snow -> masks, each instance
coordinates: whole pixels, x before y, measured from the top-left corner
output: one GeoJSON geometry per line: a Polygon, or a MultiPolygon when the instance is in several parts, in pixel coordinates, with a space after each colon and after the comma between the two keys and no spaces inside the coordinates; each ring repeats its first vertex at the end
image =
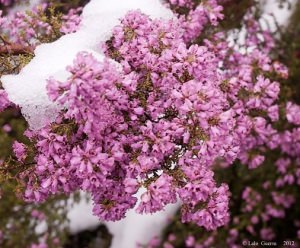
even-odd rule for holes
{"type": "Polygon", "coordinates": [[[288,21],[297,2],[297,0],[289,0],[290,4],[290,8],[289,9],[289,4],[285,3],[281,9],[279,6],[278,1],[272,0],[262,0],[261,3],[263,5],[263,9],[264,13],[262,16],[261,21],[262,26],[263,24],[263,28],[267,29],[269,27],[271,31],[276,31],[277,27],[276,28],[276,23],[280,26],[285,26],[288,22],[288,21]]]}
{"type": "Polygon", "coordinates": [[[59,110],[58,106],[49,100],[47,95],[46,88],[47,80],[52,76],[56,79],[62,81],[66,80],[69,75],[65,68],[72,63],[77,53],[81,51],[89,51],[96,55],[101,62],[103,56],[99,44],[108,39],[111,35],[112,28],[119,23],[119,19],[123,17],[129,10],[135,10],[139,9],[152,18],[160,18],[169,19],[173,18],[173,13],[158,0],[110,0],[109,4],[104,0],[92,0],[83,8],[82,23],[79,29],[76,33],[65,35],[53,43],[43,44],[37,47],[35,51],[35,56],[28,65],[25,66],[18,75],[10,75],[2,76],[1,80],[5,89],[8,94],[10,101],[21,107],[22,113],[27,120],[31,129],[36,130],[42,127],[55,119],[59,110]]]}
{"type": "MultiPolygon", "coordinates": [[[[106,222],[104,223],[108,228],[113,237],[111,248],[134,248],[138,242],[144,244],[148,242],[155,236],[159,236],[164,227],[168,224],[168,219],[173,216],[179,208],[179,203],[167,205],[164,211],[161,211],[151,215],[141,215],[136,213],[134,209],[129,211],[123,220],[116,222],[106,222]]],[[[81,231],[89,229],[91,230],[101,224],[98,218],[92,214],[92,207],[93,209],[92,201],[85,201],[86,195],[87,194],[81,193],[82,200],[77,204],[75,204],[68,214],[68,217],[70,221],[70,229],[72,233],[77,233],[81,231]]],[[[142,192],[140,191],[137,195],[138,199],[142,192]]]]}
{"type": "Polygon", "coordinates": [[[81,199],[79,203],[74,203],[68,213],[67,216],[70,222],[69,224],[70,230],[70,232],[74,234],[80,232],[84,230],[91,230],[95,228],[99,225],[101,224],[98,217],[94,216],[92,213],[93,206],[91,200],[88,200],[88,196],[87,193],[85,193],[81,192],[80,196],[81,198],[79,199],[81,199]]]}
{"type": "Polygon", "coordinates": [[[145,244],[149,242],[152,238],[156,236],[160,236],[162,231],[168,223],[168,219],[174,216],[179,207],[179,203],[173,204],[167,206],[164,211],[161,211],[151,215],[143,215],[137,214],[134,210],[130,210],[125,219],[118,222],[110,223],[106,223],[109,230],[113,235],[113,239],[112,243],[111,248],[123,248],[136,247],[137,243],[145,244]]]}

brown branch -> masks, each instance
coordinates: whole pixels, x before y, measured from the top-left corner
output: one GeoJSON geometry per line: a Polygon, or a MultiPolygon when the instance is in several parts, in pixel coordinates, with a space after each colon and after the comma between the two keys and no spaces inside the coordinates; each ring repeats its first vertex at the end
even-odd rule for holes
{"type": "Polygon", "coordinates": [[[2,46],[0,44],[0,54],[9,54],[13,55],[26,54],[33,54],[34,48],[30,46],[24,46],[16,44],[9,44],[2,46]]]}

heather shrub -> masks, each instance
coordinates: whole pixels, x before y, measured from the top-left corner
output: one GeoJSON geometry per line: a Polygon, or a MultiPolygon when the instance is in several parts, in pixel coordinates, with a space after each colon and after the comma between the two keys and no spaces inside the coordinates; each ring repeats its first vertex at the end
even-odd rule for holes
{"type": "MultiPolygon", "coordinates": [[[[62,208],[62,214],[50,217],[48,223],[64,227],[66,210],[61,204],[61,197],[68,197],[81,190],[90,194],[94,206],[93,213],[102,221],[120,221],[131,208],[140,214],[149,214],[164,210],[167,205],[180,202],[179,212],[160,240],[155,238],[149,243],[148,247],[243,247],[253,240],[274,241],[283,246],[285,240],[296,246],[300,223],[297,207],[299,198],[300,171],[299,167],[300,131],[298,88],[299,44],[298,5],[292,5],[294,13],[288,26],[280,26],[264,14],[260,4],[255,1],[211,0],[204,1],[170,0],[163,3],[157,0],[112,1],[108,7],[102,0],[61,2],[47,1],[25,13],[8,11],[17,1],[0,1],[6,7],[0,20],[1,36],[1,75],[0,106],[3,122],[1,135],[8,150],[3,149],[0,177],[1,181],[16,190],[18,198],[12,198],[19,204],[44,209],[43,216],[51,215],[47,208],[62,208]]],[[[62,244],[63,238],[55,239],[51,229],[38,240],[51,245],[62,244]]],[[[3,196],[10,194],[4,186],[3,196]]],[[[289,3],[280,1],[283,6],[289,3]]]]}

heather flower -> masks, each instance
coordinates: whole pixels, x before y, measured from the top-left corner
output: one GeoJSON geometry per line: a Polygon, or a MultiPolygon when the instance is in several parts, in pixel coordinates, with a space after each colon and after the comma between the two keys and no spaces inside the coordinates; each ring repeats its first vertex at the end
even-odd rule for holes
{"type": "Polygon", "coordinates": [[[261,239],[266,240],[270,240],[274,239],[275,235],[272,229],[273,228],[262,228],[260,232],[260,235],[261,239]]]}
{"type": "Polygon", "coordinates": [[[71,9],[67,14],[62,17],[63,21],[63,24],[60,30],[63,34],[67,34],[76,32],[81,22],[81,19],[80,14],[82,10],[81,6],[80,8],[75,9],[71,9]]]}
{"type": "Polygon", "coordinates": [[[8,124],[5,124],[5,126],[4,124],[2,128],[4,132],[8,133],[12,131],[12,127],[8,124]]]}
{"type": "Polygon", "coordinates": [[[185,241],[185,245],[188,247],[194,247],[195,243],[195,238],[194,237],[190,235],[190,236],[187,237],[185,241]]]}
{"type": "Polygon", "coordinates": [[[261,165],[264,162],[265,158],[265,157],[261,155],[257,155],[253,157],[250,162],[248,162],[249,169],[254,169],[261,165]]]}
{"type": "Polygon", "coordinates": [[[285,208],[290,208],[293,204],[295,201],[295,199],[293,195],[286,195],[280,194],[276,192],[272,192],[271,194],[274,202],[279,206],[283,206],[285,208]]]}
{"type": "Polygon", "coordinates": [[[103,184],[101,192],[97,191],[92,191],[93,199],[95,204],[93,210],[94,214],[98,216],[103,220],[116,221],[124,218],[126,212],[136,204],[137,199],[129,194],[125,193],[122,189],[122,185],[118,185],[113,182],[107,182],[105,186],[103,184]]]}
{"type": "Polygon", "coordinates": [[[268,115],[273,123],[274,122],[275,122],[279,120],[279,109],[278,105],[274,105],[268,108],[268,115]]]}
{"type": "Polygon", "coordinates": [[[136,179],[128,178],[127,177],[124,181],[125,188],[125,192],[132,194],[137,192],[137,191],[139,187],[139,185],[136,179]]]}
{"type": "Polygon", "coordinates": [[[287,158],[285,159],[286,158],[281,158],[277,160],[275,164],[277,167],[278,172],[280,172],[282,174],[286,174],[288,168],[291,162],[291,160],[287,158]]]}
{"type": "Polygon", "coordinates": [[[29,247],[32,248],[48,248],[48,245],[44,243],[40,243],[38,244],[33,244],[29,247]]]}
{"type": "Polygon", "coordinates": [[[252,224],[257,224],[259,222],[259,218],[256,216],[252,216],[251,219],[250,219],[252,224]]]}
{"type": "Polygon", "coordinates": [[[26,146],[25,145],[17,141],[16,140],[13,144],[13,149],[16,156],[18,160],[18,161],[23,162],[27,155],[26,148],[26,146]]]}
{"type": "Polygon", "coordinates": [[[45,214],[35,209],[33,211],[32,209],[31,215],[32,217],[37,219],[41,221],[43,221],[45,218],[45,214]]]}
{"type": "Polygon", "coordinates": [[[200,226],[204,226],[208,230],[213,230],[217,227],[224,225],[229,221],[228,206],[229,197],[228,192],[228,186],[223,184],[219,188],[215,188],[212,193],[209,200],[203,203],[203,206],[199,205],[200,209],[190,210],[187,206],[182,208],[182,221],[184,222],[188,221],[189,222],[193,222],[200,226]]]}
{"type": "Polygon", "coordinates": [[[273,64],[274,69],[281,77],[285,79],[288,78],[288,68],[284,65],[280,63],[277,61],[276,60],[273,64]]]}
{"type": "Polygon", "coordinates": [[[8,99],[8,96],[6,92],[5,91],[0,89],[0,112],[1,112],[12,104],[10,102],[8,99]]]}
{"type": "Polygon", "coordinates": [[[289,122],[296,125],[300,125],[300,118],[299,116],[300,106],[291,102],[288,102],[286,106],[286,117],[289,122]]]}
{"type": "Polygon", "coordinates": [[[136,210],[139,213],[153,213],[163,209],[165,205],[176,202],[176,196],[175,191],[172,184],[172,177],[169,176],[165,174],[161,174],[157,180],[149,185],[146,192],[142,194],[141,198],[141,202],[138,206],[136,210]]]}

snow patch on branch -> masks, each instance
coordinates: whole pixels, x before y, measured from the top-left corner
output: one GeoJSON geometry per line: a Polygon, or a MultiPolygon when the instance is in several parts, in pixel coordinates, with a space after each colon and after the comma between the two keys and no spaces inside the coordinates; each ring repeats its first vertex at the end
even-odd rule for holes
{"type": "Polygon", "coordinates": [[[91,52],[98,60],[102,61],[105,58],[99,44],[110,38],[112,29],[128,11],[138,9],[152,18],[157,18],[170,19],[174,17],[170,9],[166,7],[158,0],[111,0],[108,2],[104,0],[92,0],[83,8],[82,18],[82,22],[79,29],[76,33],[66,35],[52,43],[39,45],[35,51],[35,56],[28,65],[24,67],[18,75],[7,75],[2,77],[1,80],[10,100],[21,108],[23,114],[27,120],[31,129],[36,130],[55,120],[59,110],[58,106],[49,100],[46,89],[47,79],[53,76],[56,80],[65,81],[70,74],[66,71],[66,67],[71,64],[77,53],[82,51],[91,52]]]}

